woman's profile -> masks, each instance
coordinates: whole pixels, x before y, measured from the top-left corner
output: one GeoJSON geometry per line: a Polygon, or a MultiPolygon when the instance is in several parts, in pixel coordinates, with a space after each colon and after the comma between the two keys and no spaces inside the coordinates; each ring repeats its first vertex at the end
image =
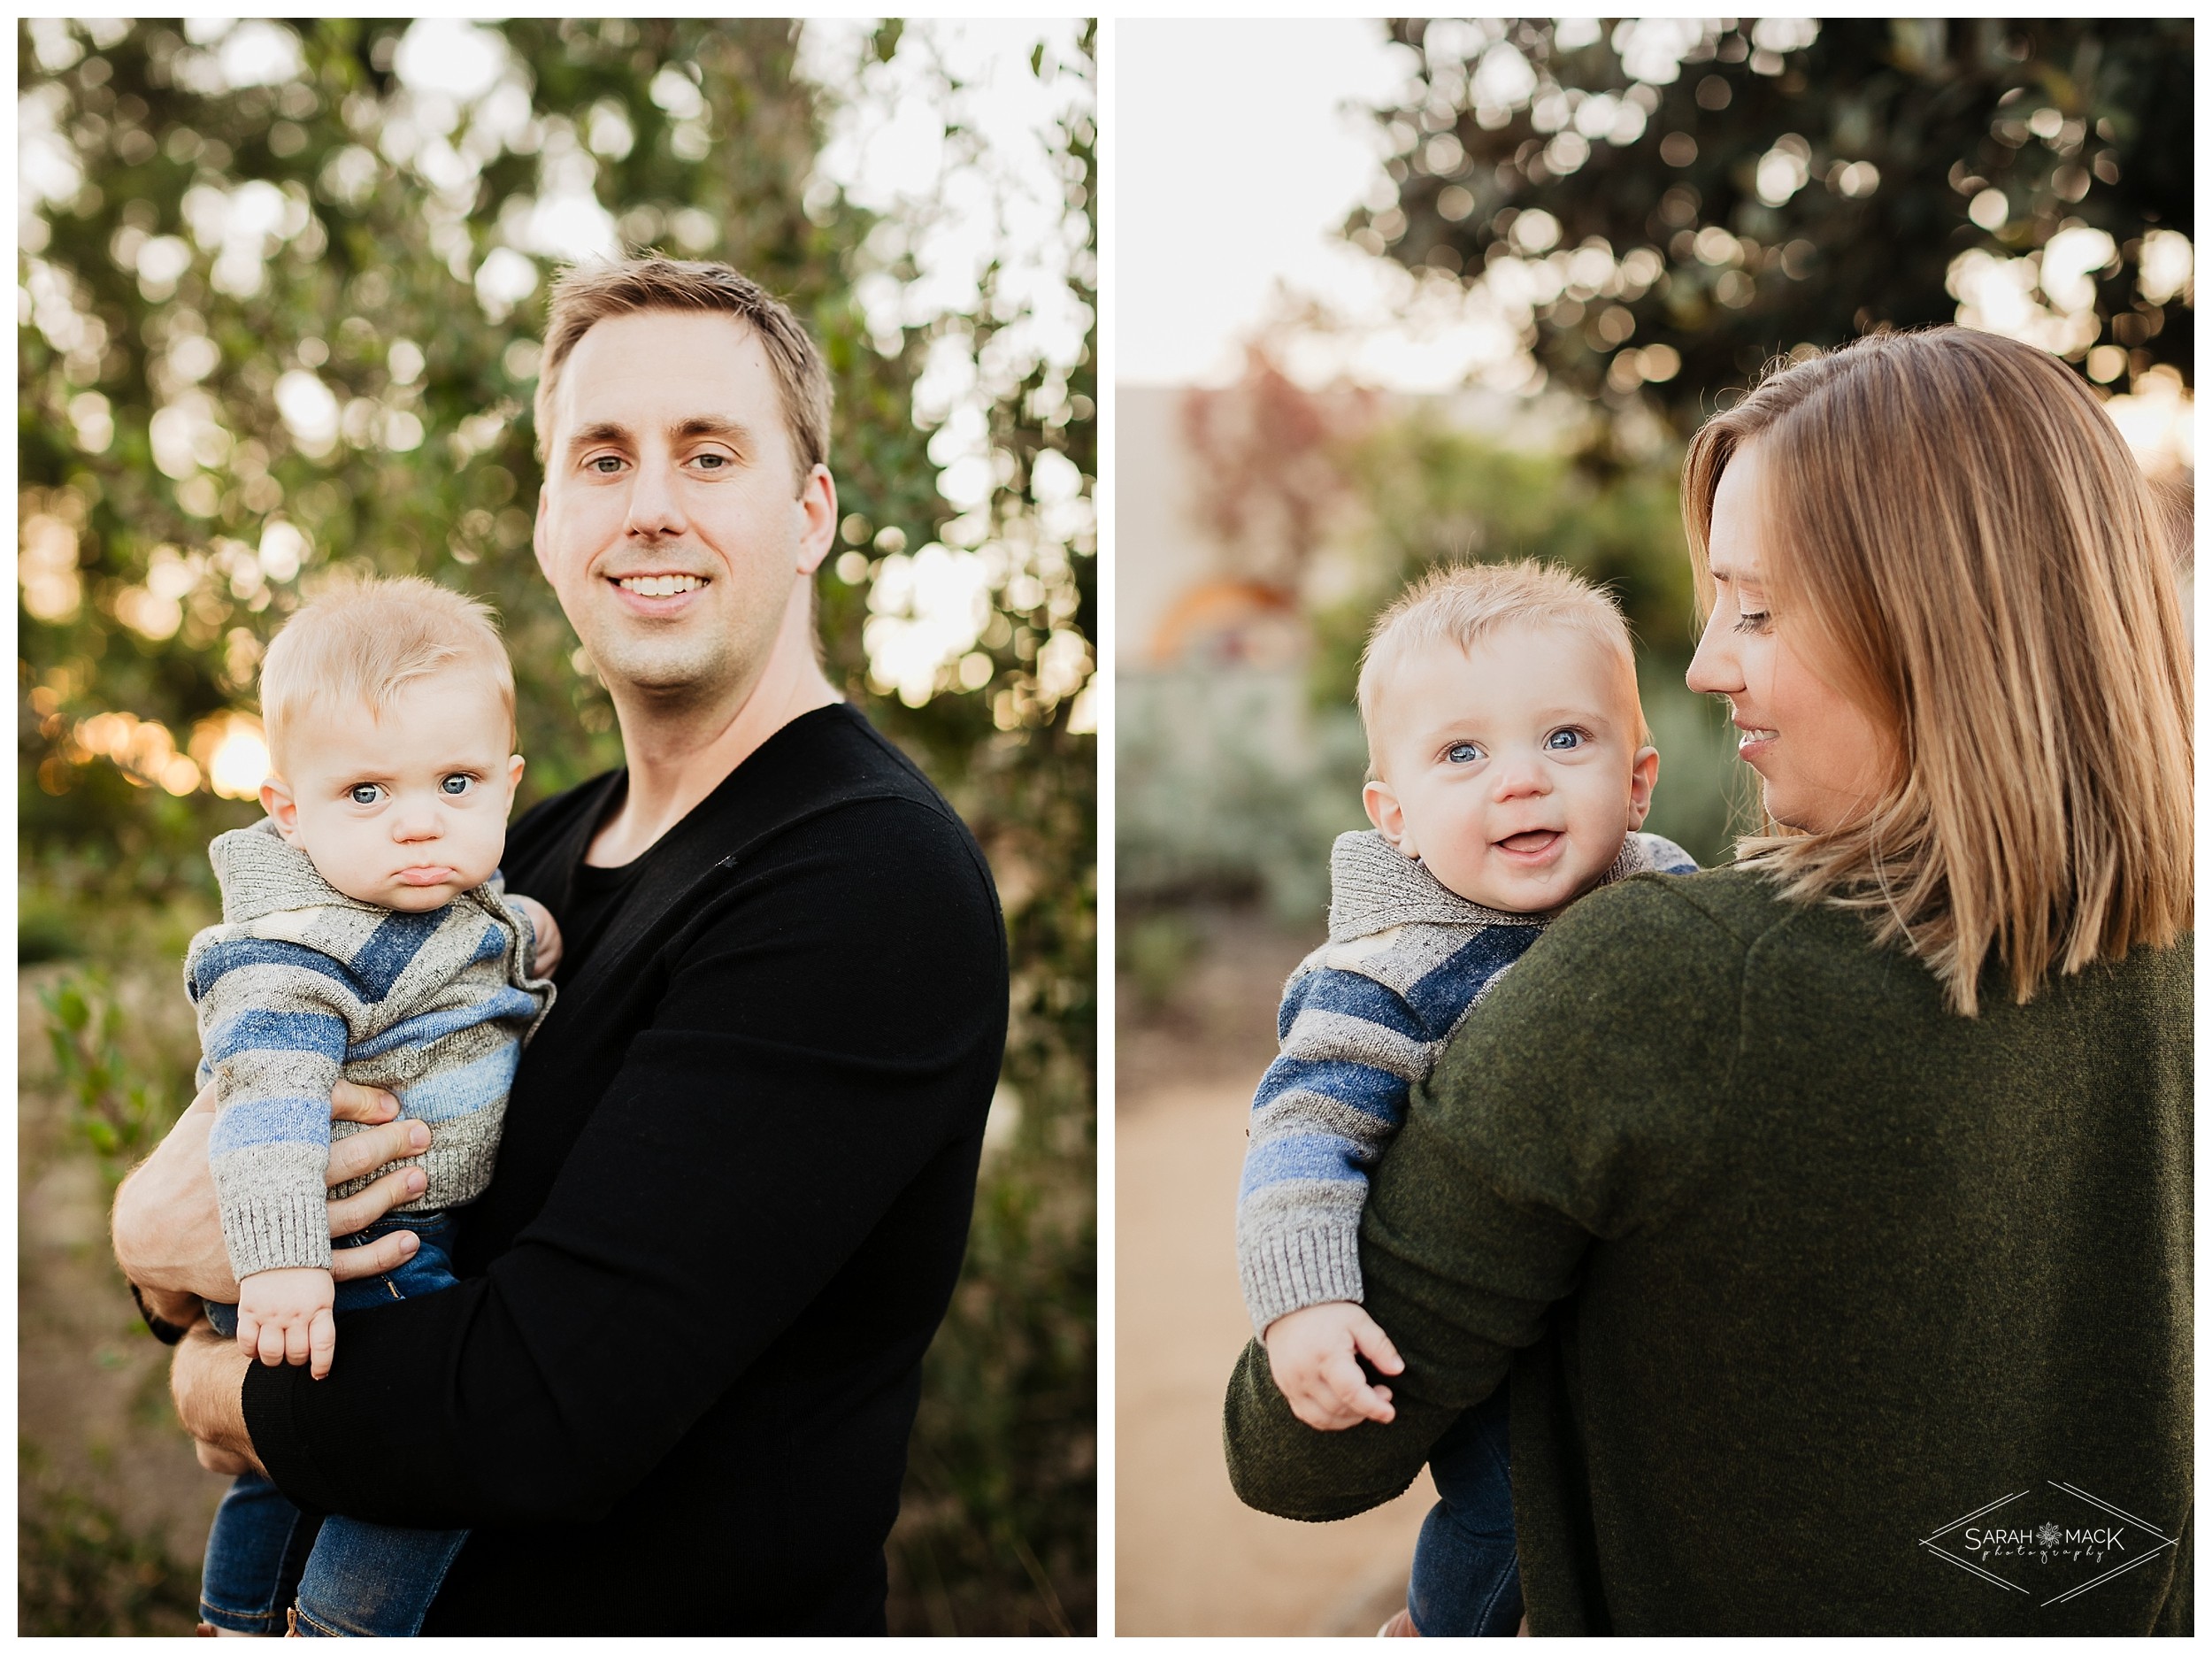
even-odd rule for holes
{"type": "Polygon", "coordinates": [[[1708,619],[1688,682],[1727,701],[1770,819],[1728,867],[1681,878],[1639,877],[1594,893],[1560,919],[1454,1036],[1377,1173],[1360,1243],[1369,1310],[1397,1342],[1396,1420],[1328,1436],[1298,1424],[1248,1346],[1226,1399],[1230,1470],[1248,1504],[1311,1521],[1351,1515],[1403,1490],[1441,1429],[1511,1375],[1514,1503],[1532,1632],[1931,1634],[2186,1631],[2191,1626],[2192,670],[2165,531],[2140,470],[2087,386],[2057,358],[1997,336],[1947,328],[1876,336],[1775,373],[1698,433],[1685,465],[1684,513],[1708,619]]]}

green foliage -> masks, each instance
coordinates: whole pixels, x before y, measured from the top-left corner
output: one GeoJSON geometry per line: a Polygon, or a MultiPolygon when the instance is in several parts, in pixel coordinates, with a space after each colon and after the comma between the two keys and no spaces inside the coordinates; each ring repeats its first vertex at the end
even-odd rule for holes
{"type": "MultiPolygon", "coordinates": [[[[732,261],[790,303],[823,345],[833,382],[841,543],[817,586],[831,676],[943,787],[988,851],[1006,903],[1015,990],[1005,1084],[1020,1099],[1022,1128],[986,1168],[959,1304],[928,1359],[903,1547],[929,1545],[961,1627],[1067,1622],[1081,1632],[1093,1611],[1094,738],[1071,727],[1095,632],[1094,330],[1072,363],[1027,339],[1014,214],[1000,213],[972,296],[926,317],[869,310],[864,280],[918,285],[918,229],[951,197],[870,213],[825,181],[817,153],[841,104],[796,73],[798,26],[778,19],[514,19],[498,25],[503,81],[475,102],[412,89],[394,71],[404,19],[239,24],[289,45],[298,67],[250,85],[223,70],[224,24],[35,20],[18,34],[27,170],[18,376],[20,560],[19,781],[27,922],[19,952],[171,960],[212,906],[205,842],[257,816],[257,804],[211,791],[216,757],[272,633],[315,582],[342,568],[420,573],[495,603],[515,663],[526,804],[621,761],[611,707],[529,552],[539,471],[530,417],[548,258],[530,226],[547,200],[587,190],[631,246],[732,261]],[[987,566],[987,619],[966,655],[898,697],[873,675],[866,631],[910,552],[936,542],[987,566]],[[941,493],[934,443],[956,413],[979,431],[990,495],[957,512],[941,493]],[[974,364],[973,393],[958,409],[917,403],[924,369],[951,352],[974,364]]],[[[1051,33],[1028,70],[1064,94],[1046,147],[1065,188],[1069,289],[1087,317],[1096,304],[1092,27],[1051,33]]],[[[67,1034],[65,1074],[124,1163],[174,1096],[112,1065],[98,993],[80,988],[85,1020],[67,1034]]],[[[994,162],[928,30],[888,22],[865,38],[857,71],[906,63],[945,122],[946,169],[990,180],[994,162]]],[[[912,1594],[895,1602],[895,1628],[927,1623],[912,1594]]]]}
{"type": "Polygon", "coordinates": [[[96,1158],[111,1187],[157,1143],[181,1111],[185,1101],[158,1070],[150,1074],[124,1051],[126,1013],[106,974],[88,968],[64,977],[38,992],[47,1017],[47,1035],[60,1087],[71,1103],[70,1126],[96,1158]]]}
{"type": "Polygon", "coordinates": [[[1409,267],[1477,279],[1501,259],[1546,260],[1565,277],[1537,290],[1532,339],[1540,364],[1578,393],[1619,405],[1648,396],[1684,434],[1769,358],[1803,344],[1824,348],[1878,327],[1911,327],[1954,319],[1949,266],[1967,250],[2025,256],[2070,226],[2106,231],[2116,251],[2094,279],[2093,328],[2065,349],[2077,362],[2101,335],[2139,376],[2158,363],[2193,373],[2193,310],[2143,296],[2137,281],[2147,229],[2193,230],[2193,22],[2186,17],[2147,19],[1824,19],[1809,46],[1792,25],[1688,23],[1678,69],[1645,61],[1629,31],[1676,28],[1663,19],[1605,29],[1584,22],[1396,20],[1393,36],[1422,54],[1406,96],[1378,112],[1391,138],[1397,202],[1354,214],[1352,235],[1409,267]],[[1564,266],[1583,247],[1621,262],[1613,276],[1584,281],[1564,266]],[[1991,228],[1969,214],[1987,191],[2005,204],[1991,228]],[[1679,370],[1639,366],[1653,344],[1676,354],[1679,370]]]}
{"type": "Polygon", "coordinates": [[[1643,645],[1665,655],[1685,654],[1694,640],[1693,600],[1672,468],[1662,463],[1596,469],[1560,453],[1509,449],[1451,423],[1431,410],[1378,427],[1352,442],[1342,463],[1363,509],[1362,585],[1317,617],[1314,695],[1321,704],[1347,705],[1353,699],[1360,653],[1375,613],[1402,585],[1437,563],[1536,558],[1570,567],[1614,592],[1643,645]]]}
{"type": "MultiPolygon", "coordinates": [[[[188,1634],[197,1617],[197,1572],[174,1564],[157,1537],[136,1530],[119,1513],[70,1490],[39,1486],[25,1476],[19,1513],[19,1635],[27,1636],[176,1636],[188,1634]]],[[[30,1471],[37,1457],[27,1451],[25,1470],[30,1471]]]]}

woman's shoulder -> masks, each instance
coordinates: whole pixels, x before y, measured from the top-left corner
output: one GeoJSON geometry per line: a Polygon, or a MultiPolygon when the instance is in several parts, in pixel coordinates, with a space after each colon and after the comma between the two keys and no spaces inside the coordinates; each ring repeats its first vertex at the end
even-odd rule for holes
{"type": "Polygon", "coordinates": [[[1663,939],[1672,945],[1745,953],[1776,930],[1801,926],[1810,910],[1783,897],[1776,882],[1761,872],[1740,866],[1686,874],[1644,873],[1600,888],[1577,901],[1550,927],[1550,941],[1587,943],[1663,939]]]}

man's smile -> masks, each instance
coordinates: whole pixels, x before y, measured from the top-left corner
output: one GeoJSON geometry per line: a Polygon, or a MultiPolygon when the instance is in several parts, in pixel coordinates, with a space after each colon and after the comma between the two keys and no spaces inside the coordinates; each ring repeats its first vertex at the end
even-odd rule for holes
{"type": "Polygon", "coordinates": [[[701,589],[709,583],[705,577],[694,574],[636,574],[613,578],[613,583],[621,589],[641,597],[664,597],[701,589]]]}

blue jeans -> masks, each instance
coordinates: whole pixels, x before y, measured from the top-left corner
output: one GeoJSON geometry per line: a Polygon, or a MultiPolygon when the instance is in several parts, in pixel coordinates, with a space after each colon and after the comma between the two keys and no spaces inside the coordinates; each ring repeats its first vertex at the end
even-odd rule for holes
{"type": "MultiPolygon", "coordinates": [[[[378,1525],[338,1516],[319,1520],[299,1511],[266,1479],[250,1472],[237,1478],[215,1515],[204,1566],[200,1613],[205,1622],[232,1631],[281,1636],[287,1630],[287,1610],[297,1605],[297,1631],[303,1636],[412,1636],[418,1630],[467,1533],[378,1525]]],[[[454,1220],[444,1212],[391,1216],[351,1236],[334,1239],[334,1248],[362,1245],[394,1230],[409,1229],[419,1237],[419,1251],[392,1273],[336,1284],[337,1310],[364,1309],[427,1294],[456,1284],[449,1260],[454,1220]]],[[[236,1334],[235,1306],[209,1305],[210,1325],[226,1338],[236,1334]]]]}
{"type": "Polygon", "coordinates": [[[1417,1545],[1407,1606],[1416,1628],[1425,1636],[1515,1636],[1523,1613],[1509,1478],[1509,1412],[1506,1385],[1461,1416],[1432,1449],[1430,1468],[1440,1498],[1425,1521],[1417,1545]]]}

